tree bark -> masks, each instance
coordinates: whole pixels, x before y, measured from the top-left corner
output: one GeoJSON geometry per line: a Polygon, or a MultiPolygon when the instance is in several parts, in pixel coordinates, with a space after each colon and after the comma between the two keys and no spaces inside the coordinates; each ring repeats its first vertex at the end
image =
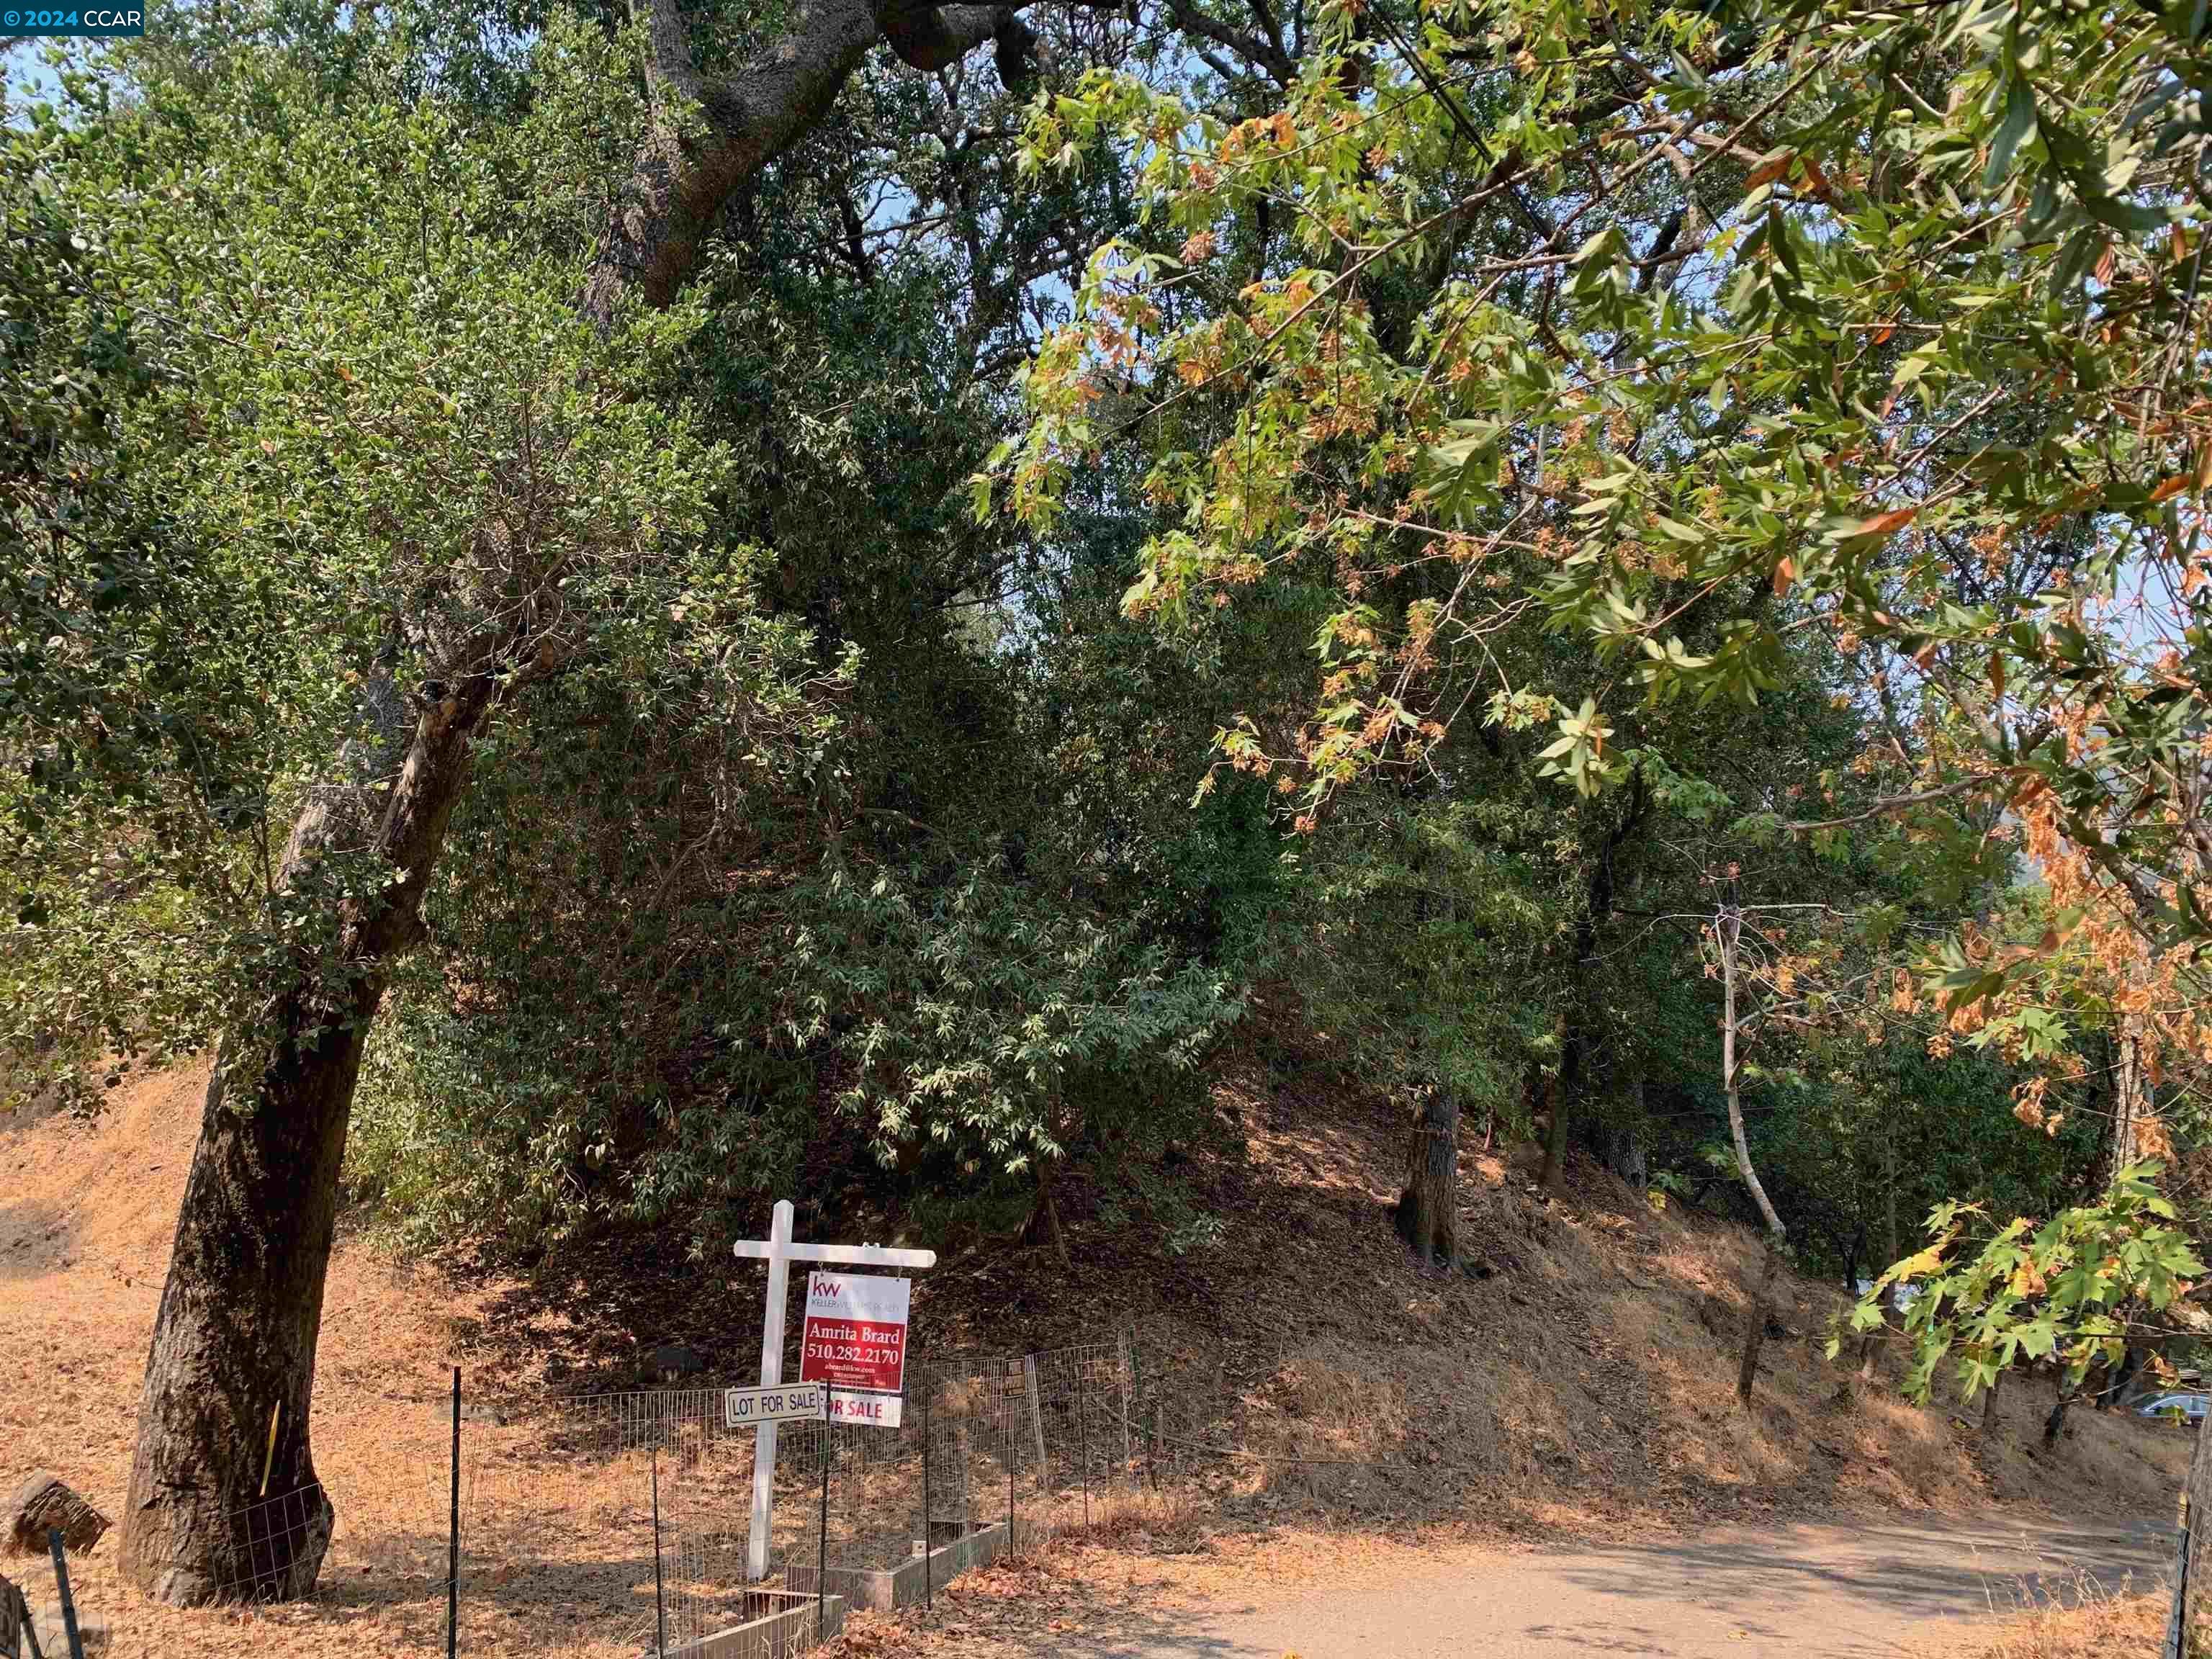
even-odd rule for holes
{"type": "Polygon", "coordinates": [[[1784,1260],[1779,1233],[1769,1233],[1765,1243],[1761,1273],[1752,1299],[1744,1346],[1740,1362],[1737,1395],[1740,1405],[1749,1406],[1765,1339],[1765,1328],[1774,1300],[1784,1260]]]}
{"type": "Polygon", "coordinates": [[[2124,1398],[2143,1364],[2143,1351],[2130,1343],[2124,1347],[2120,1364],[2112,1370],[2109,1377],[2095,1392],[2096,1405],[2100,1411],[2124,1403],[2124,1398]]]}
{"type": "Polygon", "coordinates": [[[2065,1369],[2062,1365],[2057,1371],[2056,1401],[2045,1419],[2042,1437],[2042,1442],[2046,1451],[2056,1448],[2063,1433],[2074,1395],[2065,1384],[2065,1369]]]}
{"type": "Polygon", "coordinates": [[[1552,1081],[1548,1128],[1540,1182],[1547,1195],[1559,1197],[1565,1188],[1564,1165],[1568,1144],[1571,1103],[1580,1073],[1580,1039],[1571,1019],[1564,1020],[1559,1072],[1552,1081]]]}
{"type": "Polygon", "coordinates": [[[466,775],[470,738],[495,700],[495,678],[480,672],[421,713],[403,751],[392,731],[362,763],[359,781],[319,795],[299,817],[288,845],[280,887],[297,897],[322,875],[325,857],[368,848],[375,870],[392,873],[366,897],[337,899],[332,952],[302,964],[257,1032],[228,1036],[217,1052],[149,1353],[119,1551],[125,1575],[156,1599],[181,1606],[242,1596],[293,1598],[313,1589],[331,1534],[334,1511],[318,1480],[309,1442],[310,1407],[320,1313],[351,1100],[365,1039],[393,962],[420,934],[419,905],[466,775]]]}
{"type": "Polygon", "coordinates": [[[678,0],[651,0],[648,72],[656,112],[611,213],[600,250],[580,300],[580,309],[605,329],[629,295],[656,307],[669,305],[695,268],[711,229],[731,199],[825,114],[843,85],[880,39],[912,68],[942,70],[987,40],[997,43],[1001,78],[1018,81],[1031,69],[1036,40],[1012,6],[916,4],[913,0],[803,0],[780,37],[731,76],[710,82],[697,73],[678,0]]]}
{"type": "Polygon", "coordinates": [[[1039,1158],[1036,1166],[1038,1199],[1030,1231],[1034,1234],[1036,1220],[1041,1218],[1044,1224],[1044,1231],[1061,1268],[1072,1267],[1072,1260],[1054,1196],[1053,1160],[1039,1158]]]}
{"type": "Polygon", "coordinates": [[[1582,1012],[1586,1010],[1589,967],[1600,933],[1610,918],[1616,887],[1615,860],[1644,819],[1651,802],[1640,763],[1632,770],[1621,819],[1606,834],[1587,878],[1584,910],[1577,925],[1574,940],[1575,988],[1559,1019],[1560,1054],[1541,1182],[1546,1193],[1555,1197],[1563,1193],[1571,1114],[1579,1082],[1583,1055],[1582,1012]]]}
{"type": "MultiPolygon", "coordinates": [[[[1884,1140],[1884,1212],[1886,1256],[1885,1267],[1896,1262],[1899,1255],[1896,1206],[1895,1139],[1893,1130],[1884,1140]]],[[[1887,1310],[1885,1307],[1885,1325],[1868,1330],[1863,1344],[1858,1374],[1863,1380],[1873,1381],[1877,1374],[1878,1342],[1886,1327],[1887,1310]]]]}
{"type": "Polygon", "coordinates": [[[2133,1015],[2125,1018],[2117,1042],[2112,1091],[2112,1124],[2107,1151],[2106,1183],[2138,1159],[2139,1123],[2142,1115],[2144,1081],[2142,1062],[2142,1021],[2133,1015]]]}
{"type": "Polygon", "coordinates": [[[1753,1297],[1736,1392],[1740,1404],[1749,1406],[1770,1306],[1780,1268],[1787,1234],[1757,1175],[1749,1155],[1737,1082],[1737,956],[1741,914],[1731,904],[1722,908],[1716,920],[1715,934],[1720,946],[1724,993],[1723,1030],[1723,1066],[1724,1091],[1737,1166],[1766,1226],[1767,1237],[1761,1277],[1753,1297]]]}
{"type": "Polygon", "coordinates": [[[1407,1181],[1397,1205],[1396,1224],[1425,1268],[1440,1255],[1448,1267],[1458,1260],[1456,1226],[1456,1139],[1461,1114],[1459,1101],[1451,1090],[1438,1086],[1425,1097],[1409,1136],[1407,1181]]]}

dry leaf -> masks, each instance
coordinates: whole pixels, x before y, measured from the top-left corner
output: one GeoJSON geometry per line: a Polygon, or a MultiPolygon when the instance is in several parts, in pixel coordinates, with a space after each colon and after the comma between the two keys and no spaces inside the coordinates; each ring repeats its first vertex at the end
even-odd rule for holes
{"type": "Polygon", "coordinates": [[[2153,504],[2160,503],[2179,494],[2191,485],[2192,478],[2188,475],[2176,474],[2165,478],[2152,490],[2149,499],[2153,504]]]}
{"type": "Polygon", "coordinates": [[[1785,151],[1756,167],[1748,176],[1746,182],[1747,190],[1753,190],[1778,178],[1787,172],[1795,158],[1793,152],[1785,151]]]}
{"type": "Polygon", "coordinates": [[[1777,563],[1772,576],[1772,591],[1777,598],[1785,597],[1790,590],[1796,574],[1794,562],[1790,557],[1784,556],[1777,563]]]}
{"type": "Polygon", "coordinates": [[[1917,506],[1897,509],[1881,514],[1862,522],[1856,533],[1863,535],[1888,535],[1911,524],[1917,515],[1917,506]]]}

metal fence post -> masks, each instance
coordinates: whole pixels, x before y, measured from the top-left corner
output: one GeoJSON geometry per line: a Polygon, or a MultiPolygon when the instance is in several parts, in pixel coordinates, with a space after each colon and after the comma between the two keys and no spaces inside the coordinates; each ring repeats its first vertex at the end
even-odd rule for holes
{"type": "Polygon", "coordinates": [[[447,1646],[447,1659],[456,1659],[457,1650],[459,1504],[462,1401],[462,1372],[458,1364],[453,1370],[448,1561],[448,1596],[447,1646]]]}
{"type": "Polygon", "coordinates": [[[9,1652],[9,1659],[20,1659],[27,1649],[31,1659],[45,1659],[27,1603],[18,1589],[0,1577],[0,1616],[4,1616],[13,1634],[9,1652]]]}
{"type": "Polygon", "coordinates": [[[1146,1425],[1144,1416],[1144,1397],[1140,1345],[1133,1335],[1130,1348],[1134,1406],[1140,1433],[1144,1439],[1146,1474],[1153,1488],[1157,1490],[1157,1451],[1155,1436],[1146,1425]]]}
{"type": "Polygon", "coordinates": [[[823,1403],[821,1497],[817,1542],[817,1643],[819,1647],[826,1639],[824,1632],[826,1613],[826,1536],[827,1510],[830,1495],[831,1460],[834,1455],[834,1439],[829,1416],[829,1390],[824,1387],[823,1395],[823,1403]]]}
{"type": "Polygon", "coordinates": [[[1085,1526],[1088,1528],[1091,1522],[1090,1500],[1087,1474],[1087,1370],[1085,1364],[1078,1364],[1077,1419],[1079,1436],[1079,1470],[1083,1492],[1085,1526]]]}
{"type": "Polygon", "coordinates": [[[923,1440],[923,1563],[925,1570],[925,1612],[933,1611],[932,1579],[931,1458],[932,1444],[928,1404],[931,1389],[929,1382],[925,1373],[920,1401],[921,1432],[923,1440]]]}
{"type": "Polygon", "coordinates": [[[49,1530],[49,1544],[54,1567],[62,1614],[71,1659],[86,1659],[70,1584],[63,1534],[59,1528],[49,1530]]]}
{"type": "Polygon", "coordinates": [[[1024,1357],[1024,1380],[1030,1406],[1032,1435],[1037,1462],[1039,1491],[1046,1486],[1048,1461],[1046,1439],[1042,1419],[1042,1401],[1039,1372],[1035,1354],[1024,1357]]]}
{"type": "Polygon", "coordinates": [[[2163,1651],[2163,1659],[2186,1659],[2189,1640],[2187,1608],[2192,1516],[2189,1495],[2185,1492],[2181,1498],[2179,1553],[2174,1595],[2163,1651]]]}
{"type": "Polygon", "coordinates": [[[664,1585],[662,1565],[659,1507],[658,1498],[658,1425],[651,1449],[652,1467],[652,1510],[656,1603],[656,1659],[665,1654],[666,1643],[664,1585]]]}
{"type": "Polygon", "coordinates": [[[1126,1474],[1133,1460],[1130,1431],[1133,1413],[1132,1382],[1134,1371],[1133,1346],[1131,1330],[1125,1328],[1120,1334],[1121,1362],[1119,1378],[1121,1399],[1121,1425],[1123,1455],[1121,1467],[1126,1474]]]}

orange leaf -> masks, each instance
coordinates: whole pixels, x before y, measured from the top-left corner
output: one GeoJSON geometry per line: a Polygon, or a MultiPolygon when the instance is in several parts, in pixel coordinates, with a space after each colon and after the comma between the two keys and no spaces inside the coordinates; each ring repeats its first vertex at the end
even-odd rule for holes
{"type": "Polygon", "coordinates": [[[2153,504],[2162,502],[2181,493],[2191,486],[2192,480],[2189,475],[2175,474],[2163,480],[2152,490],[2149,499],[2153,504]]]}
{"type": "Polygon", "coordinates": [[[1888,535],[1911,524],[1917,515],[1918,507],[1910,507],[1883,513],[1860,523],[1856,533],[1862,535],[1888,535]]]}
{"type": "Polygon", "coordinates": [[[1914,653],[1912,659],[1918,667],[1924,671],[1931,665],[1937,652],[1938,641],[1930,638],[1914,653]]]}
{"type": "Polygon", "coordinates": [[[1993,652],[1990,659],[1988,671],[1993,696],[2001,701],[2005,694],[2006,677],[2003,659],[2001,653],[1993,652]]]}
{"type": "Polygon", "coordinates": [[[1825,200],[1832,194],[1832,187],[1828,179],[1814,158],[1808,155],[1802,157],[1803,167],[1812,192],[1825,200]]]}
{"type": "Polygon", "coordinates": [[[1884,322],[1875,331],[1873,337],[1873,343],[1879,344],[1886,343],[1894,333],[1894,325],[1884,322]]]}
{"type": "Polygon", "coordinates": [[[1796,574],[1794,562],[1785,556],[1776,566],[1772,576],[1772,591],[1777,598],[1786,597],[1796,574]]]}
{"type": "Polygon", "coordinates": [[[2106,242],[2094,271],[2095,279],[2100,286],[2109,285],[2116,266],[2116,252],[2112,244],[2106,242]]]}
{"type": "Polygon", "coordinates": [[[1746,190],[1753,190],[1780,177],[1787,172],[1795,158],[1794,153],[1786,151],[1760,164],[1748,175],[1746,183],[1746,190]]]}
{"type": "Polygon", "coordinates": [[[2170,227],[2170,253],[2172,260],[2177,264],[2181,263],[2187,256],[2188,250],[2186,238],[2179,225],[2170,227]]]}

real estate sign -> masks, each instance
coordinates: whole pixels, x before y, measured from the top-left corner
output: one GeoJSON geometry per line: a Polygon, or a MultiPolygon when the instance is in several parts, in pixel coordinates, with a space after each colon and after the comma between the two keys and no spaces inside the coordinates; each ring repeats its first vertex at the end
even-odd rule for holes
{"type": "Polygon", "coordinates": [[[909,1316],[910,1280],[886,1276],[811,1272],[801,1346],[801,1382],[825,1383],[830,1389],[830,1420],[897,1427],[902,1420],[903,1372],[909,1316]]]}

